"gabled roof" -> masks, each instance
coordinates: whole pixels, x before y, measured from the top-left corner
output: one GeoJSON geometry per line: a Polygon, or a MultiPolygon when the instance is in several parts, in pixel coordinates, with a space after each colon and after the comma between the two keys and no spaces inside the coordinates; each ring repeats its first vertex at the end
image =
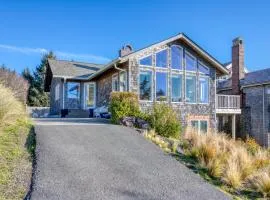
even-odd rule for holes
{"type": "Polygon", "coordinates": [[[246,74],[244,79],[242,79],[240,83],[242,87],[250,86],[252,85],[270,83],[270,68],[265,69],[251,72],[246,74]]]}
{"type": "Polygon", "coordinates": [[[105,65],[89,63],[77,62],[70,61],[58,60],[48,59],[48,63],[50,68],[52,72],[53,77],[69,78],[83,80],[88,80],[89,77],[94,73],[104,66],[105,65]]]}
{"type": "Polygon", "coordinates": [[[196,52],[200,55],[210,63],[217,69],[220,74],[224,75],[228,74],[228,70],[217,60],[206,51],[202,48],[196,43],[183,33],[180,33],[176,35],[167,39],[161,41],[150,45],[146,47],[133,52],[125,56],[121,57],[118,58],[109,63],[103,68],[98,71],[98,72],[90,76],[90,79],[94,78],[103,73],[109,69],[113,68],[115,64],[119,63],[123,63],[127,61],[130,57],[140,53],[148,48],[158,46],[172,42],[179,39],[183,41],[189,46],[196,52]]]}

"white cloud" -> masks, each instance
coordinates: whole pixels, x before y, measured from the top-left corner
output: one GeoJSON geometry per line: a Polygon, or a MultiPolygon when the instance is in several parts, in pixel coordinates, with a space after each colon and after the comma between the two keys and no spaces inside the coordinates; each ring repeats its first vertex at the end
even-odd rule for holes
{"type": "MultiPolygon", "coordinates": [[[[105,63],[110,61],[110,59],[105,57],[91,54],[79,54],[67,52],[58,51],[54,51],[54,52],[58,59],[62,59],[80,61],[84,61],[100,63],[105,63]]],[[[0,44],[0,49],[2,49],[6,50],[10,52],[16,52],[28,55],[39,54],[44,54],[49,52],[49,50],[42,48],[36,48],[20,47],[8,45],[0,44]]]]}

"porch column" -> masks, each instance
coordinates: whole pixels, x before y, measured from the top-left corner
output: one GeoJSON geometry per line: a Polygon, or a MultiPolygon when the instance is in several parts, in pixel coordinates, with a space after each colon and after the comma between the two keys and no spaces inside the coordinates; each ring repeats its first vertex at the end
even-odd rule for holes
{"type": "Polygon", "coordinates": [[[236,122],[235,124],[236,119],[234,118],[236,118],[234,113],[232,116],[232,138],[235,140],[236,137],[235,136],[236,126],[235,128],[236,124],[235,126],[236,122]]]}
{"type": "Polygon", "coordinates": [[[65,109],[65,86],[66,80],[64,77],[63,82],[63,86],[62,91],[63,89],[62,96],[62,109],[65,109]]]}

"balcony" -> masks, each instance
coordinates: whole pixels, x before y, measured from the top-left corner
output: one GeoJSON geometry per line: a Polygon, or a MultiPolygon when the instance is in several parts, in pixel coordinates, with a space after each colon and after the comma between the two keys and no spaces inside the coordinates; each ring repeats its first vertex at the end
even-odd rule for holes
{"type": "Polygon", "coordinates": [[[240,95],[223,95],[217,94],[216,97],[216,113],[219,114],[241,114],[240,103],[240,95]]]}

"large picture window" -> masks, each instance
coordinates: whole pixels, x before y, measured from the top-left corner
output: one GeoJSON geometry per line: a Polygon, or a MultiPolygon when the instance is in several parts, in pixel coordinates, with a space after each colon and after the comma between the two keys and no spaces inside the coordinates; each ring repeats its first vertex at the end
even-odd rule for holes
{"type": "Polygon", "coordinates": [[[199,80],[199,94],[200,98],[199,99],[200,103],[208,103],[209,99],[209,79],[206,77],[200,77],[199,80]]]}
{"type": "Polygon", "coordinates": [[[140,77],[139,81],[140,87],[140,100],[147,100],[151,101],[152,99],[152,71],[140,71],[140,77]]]}
{"type": "Polygon", "coordinates": [[[160,67],[165,68],[167,67],[167,57],[168,53],[167,52],[167,48],[166,50],[162,50],[162,51],[156,53],[156,67],[160,67]]]}
{"type": "Polygon", "coordinates": [[[196,61],[195,57],[194,57],[188,53],[186,51],[185,55],[185,59],[186,69],[188,71],[197,71],[196,61]]]}
{"type": "Polygon", "coordinates": [[[190,103],[195,103],[196,101],[196,76],[194,75],[187,75],[186,78],[186,101],[190,103]]]}
{"type": "Polygon", "coordinates": [[[166,101],[167,99],[167,73],[161,72],[156,72],[156,100],[159,101],[166,101]]]}
{"type": "Polygon", "coordinates": [[[152,66],[152,56],[151,55],[144,58],[140,59],[139,64],[140,62],[140,65],[148,66],[152,66]]]}
{"type": "Polygon", "coordinates": [[[68,89],[67,96],[69,99],[77,99],[77,101],[80,97],[80,83],[74,82],[68,82],[67,85],[68,89]]]}
{"type": "Polygon", "coordinates": [[[198,63],[198,69],[200,73],[206,75],[210,75],[210,71],[208,67],[199,62],[198,63]]]}
{"type": "Polygon", "coordinates": [[[171,101],[174,102],[178,102],[182,101],[182,75],[180,74],[172,74],[171,79],[171,101]]]}
{"type": "Polygon", "coordinates": [[[172,47],[171,45],[171,68],[174,69],[182,70],[182,63],[183,55],[183,51],[181,47],[177,45],[173,45],[172,47]]]}

